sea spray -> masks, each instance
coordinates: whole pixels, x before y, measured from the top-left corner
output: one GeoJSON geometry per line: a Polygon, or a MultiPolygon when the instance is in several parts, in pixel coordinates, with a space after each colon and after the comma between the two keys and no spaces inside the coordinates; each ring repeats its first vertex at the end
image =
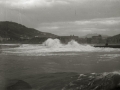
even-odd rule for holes
{"type": "Polygon", "coordinates": [[[60,55],[58,54],[64,55],[71,55],[71,51],[73,55],[78,55],[77,51],[78,52],[118,52],[120,51],[119,49],[107,48],[97,48],[90,45],[84,44],[79,44],[77,41],[73,40],[72,40],[66,44],[61,43],[59,39],[52,39],[50,38],[48,39],[44,42],[41,44],[24,44],[19,47],[14,48],[4,49],[2,53],[9,54],[15,54],[15,53],[19,55],[37,56],[52,55],[60,55]],[[59,52],[61,53],[56,53],[59,52]],[[64,54],[63,53],[64,51],[64,54]]]}
{"type": "Polygon", "coordinates": [[[55,47],[53,48],[57,47],[61,47],[62,45],[59,39],[52,39],[51,38],[47,39],[45,42],[44,41],[42,45],[45,46],[50,47],[48,48],[55,47]]]}
{"type": "Polygon", "coordinates": [[[59,39],[50,39],[52,38],[47,39],[45,42],[44,41],[42,45],[46,48],[48,49],[48,53],[50,48],[51,53],[52,52],[70,52],[68,51],[73,52],[71,51],[76,52],[96,52],[97,51],[98,52],[103,51],[107,51],[108,52],[116,50],[117,49],[109,48],[96,48],[88,44],[79,44],[77,41],[73,40],[72,40],[66,44],[62,44],[59,39]]]}
{"type": "MultiPolygon", "coordinates": [[[[62,44],[59,39],[52,39],[51,38],[47,39],[45,42],[44,41],[42,45],[50,48],[59,48],[57,49],[62,48],[60,49],[65,48],[70,49],[75,48],[79,49],[83,48],[87,48],[88,47],[90,49],[94,49],[94,47],[90,45],[87,45],[83,44],[83,45],[78,43],[77,41],[73,40],[72,40],[66,44],[62,44]]],[[[68,51],[69,51],[69,50],[68,49],[68,51]]]]}

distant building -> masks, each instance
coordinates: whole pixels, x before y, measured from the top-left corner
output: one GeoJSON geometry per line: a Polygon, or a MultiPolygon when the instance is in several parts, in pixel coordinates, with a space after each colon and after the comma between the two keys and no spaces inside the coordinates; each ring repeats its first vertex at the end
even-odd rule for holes
{"type": "Polygon", "coordinates": [[[4,38],[0,36],[0,41],[7,41],[11,39],[9,38],[4,38]]]}
{"type": "Polygon", "coordinates": [[[0,41],[3,41],[3,39],[0,35],[0,41]]]}
{"type": "Polygon", "coordinates": [[[102,41],[102,36],[100,35],[96,36],[92,36],[91,43],[100,44],[102,41]]]}
{"type": "Polygon", "coordinates": [[[92,39],[90,38],[86,38],[86,43],[91,44],[92,39]]]}
{"type": "Polygon", "coordinates": [[[24,36],[22,35],[21,34],[20,39],[25,40],[31,39],[31,38],[25,35],[24,36]]]}
{"type": "Polygon", "coordinates": [[[115,36],[108,38],[108,43],[115,44],[120,44],[120,35],[116,35],[118,36],[115,36]]]}

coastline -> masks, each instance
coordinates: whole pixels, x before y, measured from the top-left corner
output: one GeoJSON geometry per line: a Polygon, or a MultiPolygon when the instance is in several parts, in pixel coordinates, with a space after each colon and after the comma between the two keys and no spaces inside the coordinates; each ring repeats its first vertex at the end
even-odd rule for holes
{"type": "Polygon", "coordinates": [[[22,44],[0,44],[0,48],[13,48],[18,47],[22,44]]]}
{"type": "Polygon", "coordinates": [[[107,45],[103,44],[97,44],[92,46],[94,46],[94,47],[107,48],[120,48],[120,44],[111,44],[107,45]]]}

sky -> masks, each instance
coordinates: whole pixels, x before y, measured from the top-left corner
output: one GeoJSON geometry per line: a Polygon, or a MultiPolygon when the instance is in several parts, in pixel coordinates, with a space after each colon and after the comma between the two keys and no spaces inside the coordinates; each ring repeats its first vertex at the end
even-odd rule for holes
{"type": "Polygon", "coordinates": [[[96,33],[101,34],[112,36],[118,34],[120,34],[120,0],[0,0],[0,21],[10,21],[19,23],[26,26],[30,28],[34,28],[40,31],[53,33],[54,34],[62,36],[71,35],[84,36],[84,35],[96,33]]]}

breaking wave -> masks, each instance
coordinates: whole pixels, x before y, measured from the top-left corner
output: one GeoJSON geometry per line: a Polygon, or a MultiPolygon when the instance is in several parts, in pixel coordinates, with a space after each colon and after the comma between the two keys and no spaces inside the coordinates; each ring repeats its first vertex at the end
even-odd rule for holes
{"type": "MultiPolygon", "coordinates": [[[[3,50],[3,52],[8,53],[21,53],[23,54],[34,55],[32,54],[37,55],[44,55],[46,53],[48,54],[49,52],[49,55],[54,55],[51,53],[56,52],[109,52],[113,51],[111,52],[116,51],[114,52],[119,51],[120,51],[119,49],[107,48],[97,48],[90,45],[84,44],[80,44],[74,40],[72,40],[66,44],[62,44],[59,39],[52,39],[50,38],[48,39],[44,42],[41,44],[26,44],[20,45],[20,47],[11,48],[7,49],[9,48],[3,50]]],[[[70,55],[72,54],[67,54],[70,55]]]]}
{"type": "Polygon", "coordinates": [[[44,42],[43,45],[51,48],[70,48],[68,49],[73,48],[79,48],[79,49],[83,48],[87,48],[87,47],[91,49],[92,48],[93,50],[93,47],[89,45],[84,45],[80,44],[74,40],[72,40],[69,42],[67,43],[69,44],[62,44],[59,39],[52,39],[50,38],[44,42]]]}
{"type": "Polygon", "coordinates": [[[110,51],[115,51],[119,49],[107,48],[96,48],[90,45],[86,44],[79,44],[77,41],[73,40],[72,40],[66,44],[62,44],[59,39],[52,39],[50,38],[46,40],[42,45],[48,49],[49,52],[49,49],[53,51],[50,52],[54,51],[52,52],[61,52],[66,51],[67,52],[71,51],[76,52],[90,52],[101,51],[105,51],[109,52],[110,51]]]}
{"type": "Polygon", "coordinates": [[[50,48],[53,47],[53,48],[62,47],[62,45],[59,39],[52,39],[50,38],[48,39],[41,45],[46,46],[50,48]]]}

